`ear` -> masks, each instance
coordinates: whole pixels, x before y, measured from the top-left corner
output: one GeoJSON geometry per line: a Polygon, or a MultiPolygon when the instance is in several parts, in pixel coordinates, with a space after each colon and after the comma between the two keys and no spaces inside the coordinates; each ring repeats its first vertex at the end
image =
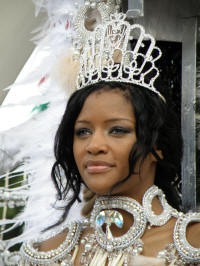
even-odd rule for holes
{"type": "Polygon", "coordinates": [[[158,162],[159,160],[163,160],[164,158],[163,154],[161,150],[153,150],[151,153],[153,163],[154,162],[158,162]]]}

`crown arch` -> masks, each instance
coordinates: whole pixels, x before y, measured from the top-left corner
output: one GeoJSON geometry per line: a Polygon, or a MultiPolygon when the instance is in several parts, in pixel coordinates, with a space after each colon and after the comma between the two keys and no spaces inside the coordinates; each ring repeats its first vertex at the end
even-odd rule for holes
{"type": "MultiPolygon", "coordinates": [[[[133,18],[135,22],[144,26],[147,32],[153,35],[155,39],[163,43],[168,44],[170,50],[173,46],[179,56],[178,64],[177,68],[179,68],[178,72],[180,88],[178,92],[174,92],[173,81],[171,81],[171,94],[176,94],[175,99],[175,103],[180,116],[182,126],[182,133],[184,141],[184,150],[182,168],[182,200],[185,211],[200,209],[200,162],[200,128],[199,102],[200,88],[199,72],[200,64],[200,36],[198,36],[200,25],[200,4],[198,0],[186,1],[188,0],[162,0],[164,1],[154,0],[150,1],[146,0],[129,0],[123,2],[123,7],[129,18],[133,18]]],[[[162,72],[167,71],[163,68],[162,72]]],[[[171,77],[172,80],[177,77],[171,77]]]]}

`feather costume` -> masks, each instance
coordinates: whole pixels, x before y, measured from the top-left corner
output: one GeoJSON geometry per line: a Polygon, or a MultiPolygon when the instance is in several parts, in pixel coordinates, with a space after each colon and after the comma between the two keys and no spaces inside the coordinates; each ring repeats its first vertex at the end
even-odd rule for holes
{"type": "MultiPolygon", "coordinates": [[[[0,221],[0,226],[4,226],[8,224],[14,224],[9,230],[24,223],[25,227],[23,234],[13,239],[6,241],[6,245],[7,249],[15,244],[35,237],[41,233],[41,231],[58,221],[62,211],[54,208],[56,196],[56,191],[51,180],[51,168],[54,162],[53,147],[54,137],[59,123],[65,108],[68,96],[73,90],[75,74],[78,69],[78,64],[71,65],[71,37],[73,34],[73,21],[77,11],[77,7],[83,3],[83,0],[71,1],[55,0],[34,0],[36,7],[36,16],[40,12],[47,12],[48,17],[46,23],[37,30],[37,35],[35,39],[38,45],[16,81],[12,86],[6,100],[2,106],[0,112],[7,110],[14,110],[20,107],[26,108],[27,116],[20,124],[12,126],[12,123],[9,129],[1,131],[0,136],[1,149],[0,152],[0,157],[4,163],[0,169],[0,179],[4,179],[8,172],[10,172],[9,178],[13,178],[21,172],[28,173],[28,184],[19,187],[18,190],[27,202],[24,211],[14,219],[10,220],[5,219],[0,221]],[[17,103],[9,100],[11,94],[17,94],[24,91],[27,90],[31,91],[30,96],[20,99],[17,103]],[[60,79],[60,84],[64,86],[66,90],[62,90],[55,80],[60,79]],[[67,80],[66,76],[72,78],[67,80]]],[[[69,216],[72,220],[81,218],[80,211],[80,206],[74,205],[69,216]]],[[[10,197],[17,190],[9,190],[10,197]]]]}

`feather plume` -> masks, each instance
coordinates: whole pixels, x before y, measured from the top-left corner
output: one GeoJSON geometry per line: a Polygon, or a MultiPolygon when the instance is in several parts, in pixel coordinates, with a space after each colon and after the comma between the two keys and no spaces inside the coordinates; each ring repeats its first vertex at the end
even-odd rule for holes
{"type": "MultiPolygon", "coordinates": [[[[73,21],[76,14],[78,5],[82,4],[83,0],[72,1],[66,0],[34,0],[36,7],[36,15],[41,11],[46,11],[48,15],[46,23],[41,27],[37,36],[37,47],[10,91],[16,94],[26,88],[36,90],[31,96],[14,103],[9,103],[9,101],[1,107],[11,109],[15,106],[39,106],[46,103],[47,108],[43,111],[35,111],[30,114],[30,119],[8,130],[0,132],[0,141],[3,146],[0,155],[5,158],[9,157],[13,159],[0,169],[0,179],[4,178],[7,171],[12,169],[17,166],[19,167],[12,172],[11,178],[18,175],[19,171],[23,171],[29,175],[28,182],[28,190],[27,185],[21,186],[18,191],[28,198],[24,211],[12,220],[5,220],[1,221],[0,225],[13,224],[10,230],[24,222],[25,226],[23,234],[13,239],[6,241],[7,248],[19,242],[37,238],[45,228],[57,222],[63,212],[55,208],[56,196],[56,191],[51,180],[51,169],[55,159],[53,153],[53,149],[54,137],[64,111],[69,95],[74,88],[76,73],[78,70],[78,63],[75,64],[71,73],[71,39],[70,37],[73,33],[73,21]],[[66,91],[61,90],[55,81],[60,79],[60,83],[64,86],[66,91]]],[[[76,202],[72,208],[66,222],[67,223],[71,220],[82,218],[80,211],[82,205],[76,202]]],[[[60,202],[59,204],[63,205],[67,202],[60,202]]]]}
{"type": "Polygon", "coordinates": [[[58,60],[58,62],[53,69],[52,77],[53,75],[55,79],[60,85],[67,93],[71,93],[75,91],[76,89],[76,81],[79,69],[80,69],[80,64],[78,60],[73,60],[73,50],[71,49],[67,54],[58,60]]]}
{"type": "MultiPolygon", "coordinates": [[[[0,170],[0,179],[5,178],[8,170],[12,170],[12,174],[10,178],[17,176],[21,170],[29,175],[28,182],[28,186],[24,185],[18,188],[19,193],[22,193],[24,197],[28,199],[24,211],[12,220],[4,220],[0,222],[0,225],[13,224],[9,231],[23,223],[25,224],[24,232],[19,236],[13,239],[6,241],[7,249],[16,243],[36,238],[49,226],[56,223],[62,214],[62,210],[55,208],[56,198],[56,191],[51,180],[51,169],[55,159],[53,153],[53,149],[54,137],[65,108],[67,100],[70,94],[75,88],[75,82],[80,63],[72,61],[72,54],[73,54],[71,38],[74,34],[73,25],[79,6],[83,4],[84,0],[71,1],[67,0],[33,0],[36,6],[36,15],[40,12],[47,12],[47,20],[44,25],[37,29],[37,35],[34,39],[37,43],[37,47],[28,61],[14,84],[10,92],[15,95],[23,91],[25,95],[26,89],[36,91],[29,96],[14,102],[7,101],[1,108],[11,108],[19,106],[34,106],[34,111],[30,115],[30,119],[1,133],[0,138],[1,147],[0,154],[3,158],[12,158],[0,170]],[[42,104],[46,106],[43,111],[37,111],[42,104]],[[60,90],[60,86],[64,88],[64,90],[60,90]],[[12,169],[17,166],[16,170],[12,169]]],[[[82,203],[75,202],[65,222],[67,223],[72,220],[83,219],[81,212],[83,205],[82,203]]],[[[90,13],[86,22],[87,29],[92,29],[98,23],[100,18],[93,12],[90,13]]],[[[59,206],[67,204],[65,202],[59,202],[59,206]]],[[[48,234],[52,232],[51,230],[43,234],[48,234]]],[[[55,229],[60,230],[62,225],[55,229]]]]}

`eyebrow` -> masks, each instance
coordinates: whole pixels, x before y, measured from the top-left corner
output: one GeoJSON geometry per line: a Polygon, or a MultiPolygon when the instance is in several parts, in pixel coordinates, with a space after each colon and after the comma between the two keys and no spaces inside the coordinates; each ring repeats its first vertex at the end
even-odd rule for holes
{"type": "MultiPolygon", "coordinates": [[[[109,119],[105,121],[105,123],[116,122],[123,121],[127,121],[133,123],[134,121],[129,119],[123,118],[111,118],[113,119],[109,119]]],[[[84,120],[79,120],[75,122],[78,123],[83,123],[90,124],[90,121],[84,120]]]]}

